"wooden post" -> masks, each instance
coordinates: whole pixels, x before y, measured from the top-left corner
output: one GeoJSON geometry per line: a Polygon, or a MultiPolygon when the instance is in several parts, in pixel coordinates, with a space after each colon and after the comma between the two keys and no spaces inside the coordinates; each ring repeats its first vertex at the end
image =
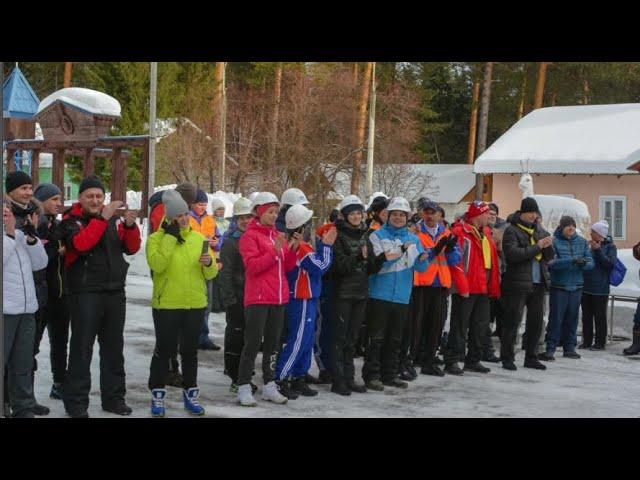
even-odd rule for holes
{"type": "Polygon", "coordinates": [[[477,136],[478,115],[480,91],[480,81],[478,77],[473,83],[472,98],[471,115],[469,131],[468,151],[467,164],[473,164],[475,160],[475,151],[477,136]]]}
{"type": "Polygon", "coordinates": [[[94,148],[85,148],[85,154],[83,164],[83,176],[85,177],[94,174],[95,170],[95,158],[93,152],[94,148]]]}
{"type": "Polygon", "coordinates": [[[35,149],[31,151],[32,155],[31,166],[31,176],[33,184],[34,189],[39,183],[39,161],[40,149],[35,149]]]}
{"type": "Polygon", "coordinates": [[[15,149],[7,148],[7,173],[12,172],[16,170],[15,165],[15,149]]]}
{"type": "Polygon", "coordinates": [[[150,191],[149,179],[150,171],[150,146],[151,142],[155,142],[155,138],[152,136],[145,142],[143,150],[143,161],[142,184],[142,191],[139,218],[146,218],[148,214],[148,200],[151,194],[150,191]]]}
{"type": "Polygon", "coordinates": [[[65,148],[58,148],[53,152],[52,169],[52,183],[56,185],[62,192],[63,202],[64,200],[64,172],[65,152],[65,148]]]}
{"type": "Polygon", "coordinates": [[[111,201],[119,200],[124,202],[126,199],[126,185],[127,179],[126,164],[126,160],[121,154],[122,147],[117,147],[113,149],[113,153],[111,161],[112,174],[111,181],[111,201]]]}

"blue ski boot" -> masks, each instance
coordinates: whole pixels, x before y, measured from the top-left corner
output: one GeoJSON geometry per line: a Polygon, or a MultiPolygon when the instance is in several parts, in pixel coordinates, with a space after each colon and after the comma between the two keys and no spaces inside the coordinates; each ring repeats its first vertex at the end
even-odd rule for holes
{"type": "Polygon", "coordinates": [[[153,389],[152,392],[151,411],[152,417],[165,417],[165,405],[164,403],[166,395],[166,389],[153,389]]]}
{"type": "Polygon", "coordinates": [[[188,410],[190,414],[195,415],[201,416],[205,414],[204,408],[200,405],[198,401],[199,393],[199,388],[195,387],[184,390],[183,391],[184,408],[188,410]]]}

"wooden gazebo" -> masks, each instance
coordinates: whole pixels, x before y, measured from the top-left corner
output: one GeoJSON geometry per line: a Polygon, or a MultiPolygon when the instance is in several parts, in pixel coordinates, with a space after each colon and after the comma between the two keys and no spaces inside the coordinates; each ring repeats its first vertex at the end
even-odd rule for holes
{"type": "Polygon", "coordinates": [[[64,171],[65,159],[67,155],[83,157],[83,172],[85,176],[95,172],[95,157],[110,157],[112,172],[110,187],[112,200],[126,201],[127,181],[127,162],[131,152],[125,149],[143,148],[142,195],[140,213],[141,218],[147,216],[148,183],[149,173],[149,145],[151,137],[147,135],[133,136],[108,136],[109,129],[120,117],[120,104],[113,98],[103,93],[81,88],[65,88],[52,94],[41,102],[35,118],[42,130],[43,139],[17,139],[6,142],[7,156],[7,171],[15,170],[15,151],[20,150],[32,151],[32,178],[35,185],[39,180],[39,154],[45,152],[52,153],[52,180],[64,193],[64,171]]]}

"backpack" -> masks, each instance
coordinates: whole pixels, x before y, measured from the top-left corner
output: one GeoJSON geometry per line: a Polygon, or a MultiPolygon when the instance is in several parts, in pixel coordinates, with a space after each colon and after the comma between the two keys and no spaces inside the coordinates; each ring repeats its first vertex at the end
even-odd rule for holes
{"type": "Polygon", "coordinates": [[[616,257],[616,261],[613,268],[610,273],[610,284],[613,286],[619,286],[623,281],[625,277],[627,270],[625,266],[620,260],[620,259],[616,257]]]}

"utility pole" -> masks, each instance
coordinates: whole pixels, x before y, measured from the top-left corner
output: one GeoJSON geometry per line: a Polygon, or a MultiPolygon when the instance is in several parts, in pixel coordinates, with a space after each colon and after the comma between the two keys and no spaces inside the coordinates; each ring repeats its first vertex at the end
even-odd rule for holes
{"type": "MultiPolygon", "coordinates": [[[[156,152],[156,114],[157,92],[157,62],[151,62],[150,67],[150,103],[149,126],[150,141],[149,146],[149,161],[148,184],[148,193],[150,197],[154,192],[155,180],[156,152]]],[[[143,199],[143,201],[148,201],[148,199],[143,199]]]]}
{"type": "MultiPolygon", "coordinates": [[[[4,111],[3,88],[0,91],[0,104],[2,104],[2,117],[0,123],[0,174],[3,179],[4,177],[4,163],[2,160],[4,156],[4,111]]],[[[4,344],[4,316],[2,312],[0,312],[0,332],[2,333],[0,336],[0,371],[4,373],[5,369],[4,354],[5,345],[4,344]]],[[[0,62],[0,76],[1,80],[0,85],[4,86],[4,62],[0,62]]],[[[0,399],[4,409],[5,398],[4,400],[4,387],[0,391],[0,399]]],[[[3,285],[3,269],[0,269],[0,284],[3,285]]],[[[3,287],[0,285],[2,301],[3,306],[4,304],[4,294],[3,287]]],[[[3,247],[4,233],[0,239],[0,247],[3,247]]]]}
{"type": "Polygon", "coordinates": [[[367,152],[367,167],[366,190],[367,197],[371,196],[373,192],[373,178],[374,156],[375,128],[375,118],[376,96],[376,62],[373,62],[372,71],[372,80],[370,100],[369,119],[368,145],[367,152]]]}
{"type": "Polygon", "coordinates": [[[222,96],[221,101],[221,115],[220,138],[220,178],[221,191],[225,191],[226,185],[226,117],[227,109],[226,86],[226,62],[222,62],[222,79],[221,92],[222,96]]]}

